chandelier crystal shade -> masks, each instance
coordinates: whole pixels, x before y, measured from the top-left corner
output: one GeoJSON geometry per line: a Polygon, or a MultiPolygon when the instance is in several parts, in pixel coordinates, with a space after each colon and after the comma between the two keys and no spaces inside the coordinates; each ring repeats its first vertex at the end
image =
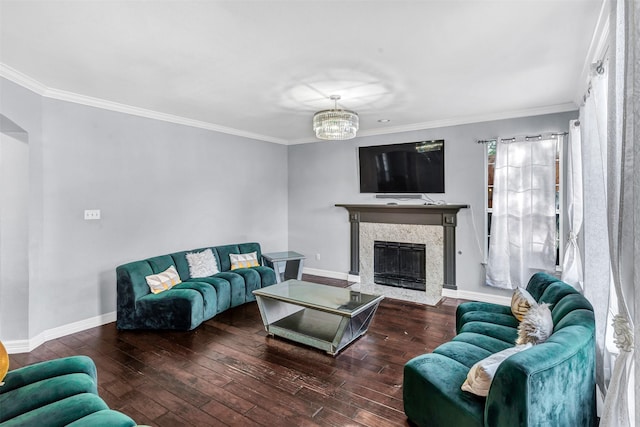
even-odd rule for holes
{"type": "Polygon", "coordinates": [[[320,111],[314,114],[313,121],[313,129],[317,138],[325,140],[346,140],[354,138],[359,127],[359,118],[356,112],[347,110],[337,109],[337,101],[341,97],[338,95],[333,95],[330,97],[334,102],[334,109],[320,111]]]}

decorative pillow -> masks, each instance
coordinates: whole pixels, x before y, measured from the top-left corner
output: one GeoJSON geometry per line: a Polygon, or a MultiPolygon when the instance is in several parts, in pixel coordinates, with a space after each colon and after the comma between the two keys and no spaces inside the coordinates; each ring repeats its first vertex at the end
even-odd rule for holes
{"type": "Polygon", "coordinates": [[[9,365],[9,359],[7,351],[2,342],[0,340],[0,386],[4,385],[3,381],[8,371],[9,365]]]}
{"type": "Polygon", "coordinates": [[[179,275],[175,267],[173,265],[161,273],[153,275],[146,276],[145,278],[149,287],[150,287],[152,293],[156,294],[164,291],[170,289],[181,282],[179,275]]]}
{"type": "Polygon", "coordinates": [[[511,302],[511,310],[513,315],[521,322],[528,311],[532,307],[537,306],[537,302],[525,288],[519,287],[514,291],[511,302]]]}
{"type": "Polygon", "coordinates": [[[493,379],[498,368],[502,362],[512,355],[532,347],[532,344],[528,343],[506,349],[492,355],[474,364],[470,370],[465,381],[460,388],[463,390],[481,396],[487,396],[493,379]]]}
{"type": "Polygon", "coordinates": [[[219,271],[215,257],[211,249],[207,249],[201,252],[186,253],[186,258],[189,266],[190,278],[199,278],[208,277],[218,273],[219,271]]]}
{"type": "Polygon", "coordinates": [[[545,341],[552,333],[554,328],[551,312],[549,308],[549,304],[543,303],[531,308],[520,323],[518,327],[518,337],[516,341],[517,345],[528,343],[539,344],[545,341]]]}
{"type": "Polygon", "coordinates": [[[254,267],[259,265],[257,258],[257,252],[250,252],[252,253],[236,254],[229,254],[231,265],[231,270],[241,268],[245,268],[254,267]]]}

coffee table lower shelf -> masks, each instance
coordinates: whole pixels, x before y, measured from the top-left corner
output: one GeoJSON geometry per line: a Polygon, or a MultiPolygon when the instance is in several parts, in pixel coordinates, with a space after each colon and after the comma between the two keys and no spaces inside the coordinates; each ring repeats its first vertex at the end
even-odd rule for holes
{"type": "Polygon", "coordinates": [[[314,309],[301,307],[293,304],[258,297],[258,305],[268,334],[277,336],[322,350],[333,356],[361,336],[366,333],[377,308],[378,304],[373,305],[352,317],[347,317],[337,314],[314,309]]]}

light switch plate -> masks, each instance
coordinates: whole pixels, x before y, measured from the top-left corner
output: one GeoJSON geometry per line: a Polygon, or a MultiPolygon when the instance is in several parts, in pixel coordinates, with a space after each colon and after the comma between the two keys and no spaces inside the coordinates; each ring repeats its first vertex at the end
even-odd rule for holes
{"type": "Polygon", "coordinates": [[[84,219],[87,220],[97,220],[101,219],[101,212],[98,208],[93,210],[85,210],[84,213],[84,219]]]}

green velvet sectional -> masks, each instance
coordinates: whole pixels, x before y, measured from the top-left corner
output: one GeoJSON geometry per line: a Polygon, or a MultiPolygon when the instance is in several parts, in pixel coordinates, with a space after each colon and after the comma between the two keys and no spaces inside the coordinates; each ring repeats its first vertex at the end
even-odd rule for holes
{"type": "Polygon", "coordinates": [[[498,368],[486,398],[462,391],[461,387],[471,367],[477,362],[497,352],[515,345],[518,321],[512,314],[509,306],[478,302],[463,303],[457,308],[456,321],[457,336],[453,340],[438,347],[431,353],[415,357],[405,365],[403,388],[404,410],[409,420],[417,426],[454,426],[458,427],[483,426],[525,426],[584,427],[596,425],[595,400],[595,325],[592,305],[571,286],[548,274],[538,272],[529,281],[527,289],[537,302],[550,304],[554,326],[553,334],[546,341],[507,358],[498,368]]]}
{"type": "Polygon", "coordinates": [[[0,427],[19,426],[52,426],[93,427],[97,426],[110,427],[127,427],[137,425],[132,419],[122,413],[109,409],[105,402],[98,396],[96,367],[92,360],[85,356],[74,356],[34,364],[9,371],[4,380],[4,385],[0,386],[0,427]]]}
{"type": "Polygon", "coordinates": [[[277,283],[274,270],[265,266],[260,266],[231,270],[230,254],[248,253],[257,252],[257,259],[261,260],[261,249],[258,243],[237,244],[211,247],[220,272],[210,277],[191,279],[186,254],[190,252],[200,252],[208,248],[202,248],[159,256],[129,263],[117,267],[117,329],[158,329],[191,330],[203,322],[228,309],[256,299],[251,291],[277,283]],[[174,265],[182,282],[169,290],[156,294],[152,293],[144,277],[162,272],[174,265]]]}

